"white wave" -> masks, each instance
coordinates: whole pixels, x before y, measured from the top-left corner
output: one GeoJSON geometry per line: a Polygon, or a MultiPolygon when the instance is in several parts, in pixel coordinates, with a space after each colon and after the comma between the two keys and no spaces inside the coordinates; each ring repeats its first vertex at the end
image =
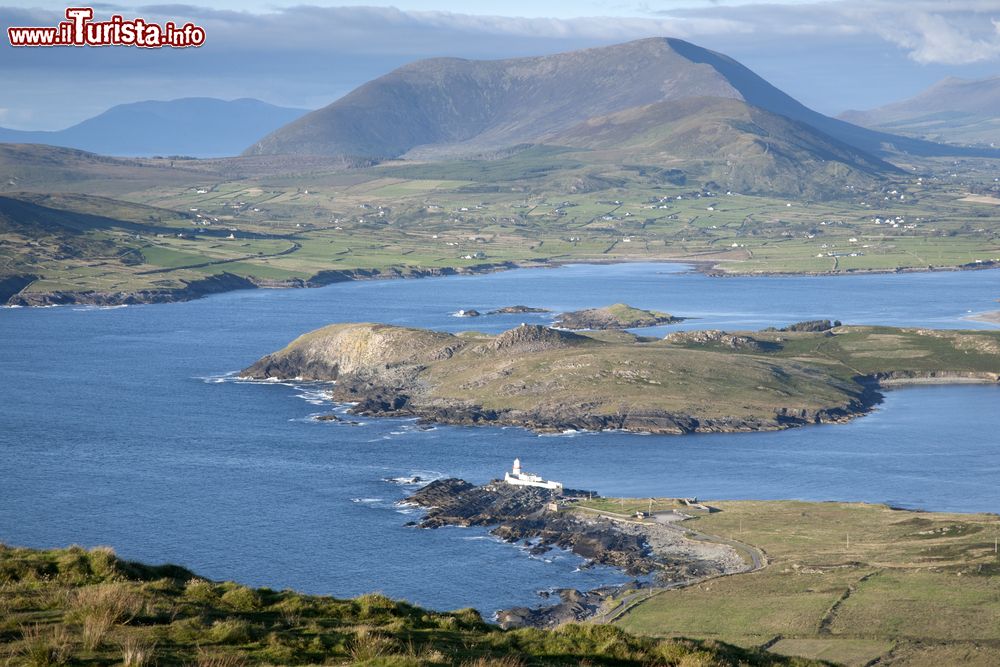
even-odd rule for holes
{"type": "Polygon", "coordinates": [[[128,304],[118,304],[120,305],[102,306],[93,305],[74,307],[70,309],[75,312],[93,312],[119,309],[128,307],[128,304]]]}
{"type": "Polygon", "coordinates": [[[440,471],[428,470],[412,470],[408,474],[404,475],[383,478],[382,481],[403,486],[416,487],[425,485],[431,482],[446,478],[446,474],[440,471]]]}
{"type": "Polygon", "coordinates": [[[355,503],[366,504],[370,504],[374,503],[383,502],[383,498],[352,498],[351,501],[355,503]]]}
{"type": "Polygon", "coordinates": [[[198,379],[208,384],[219,384],[227,382],[231,382],[238,379],[237,376],[240,371],[230,371],[224,373],[211,375],[199,376],[195,376],[195,379],[198,379]]]}

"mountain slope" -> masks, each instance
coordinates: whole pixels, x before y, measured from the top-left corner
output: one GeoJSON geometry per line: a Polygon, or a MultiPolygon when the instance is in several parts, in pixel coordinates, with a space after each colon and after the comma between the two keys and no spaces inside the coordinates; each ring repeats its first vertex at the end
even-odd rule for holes
{"type": "Polygon", "coordinates": [[[247,150],[246,154],[299,154],[344,155],[383,158],[402,156],[426,157],[482,151],[529,142],[564,131],[588,119],[641,106],[696,97],[734,98],[807,124],[855,148],[869,152],[905,151],[923,155],[943,155],[962,150],[871,131],[813,112],[729,57],[675,39],[651,38],[612,46],[539,57],[492,61],[437,59],[414,62],[364,85],[326,107],[309,114],[261,139],[247,150]]]}
{"type": "Polygon", "coordinates": [[[840,119],[860,125],[933,140],[967,144],[1000,145],[1000,76],[978,80],[965,80],[950,76],[911,98],[866,111],[850,110],[839,115],[840,119]]]}
{"type": "Polygon", "coordinates": [[[0,142],[45,144],[79,149],[106,155],[131,156],[168,155],[187,155],[197,157],[215,157],[239,154],[249,142],[302,116],[307,110],[279,107],[252,99],[227,101],[210,98],[185,98],[171,101],[147,101],[115,106],[101,114],[64,130],[47,132],[22,131],[0,128],[0,142]]]}
{"type": "Polygon", "coordinates": [[[621,161],[640,160],[668,166],[674,161],[689,171],[700,165],[702,179],[718,182],[721,188],[745,193],[760,192],[814,196],[835,194],[847,186],[868,184],[872,178],[899,171],[895,166],[833,138],[810,126],[764,110],[735,99],[692,98],[675,102],[662,102],[591,119],[548,139],[555,144],[580,147],[617,155],[621,161]]]}

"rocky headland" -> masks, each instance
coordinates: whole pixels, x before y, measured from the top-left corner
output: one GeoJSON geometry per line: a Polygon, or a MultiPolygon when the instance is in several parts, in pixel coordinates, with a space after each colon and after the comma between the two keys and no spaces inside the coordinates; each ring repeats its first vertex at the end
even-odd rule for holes
{"type": "Polygon", "coordinates": [[[652,586],[678,586],[713,577],[752,569],[730,545],[691,540],[675,525],[684,515],[674,515],[667,521],[640,522],[581,510],[576,507],[577,501],[598,497],[595,493],[568,489],[560,492],[536,487],[514,486],[498,480],[479,486],[453,478],[435,481],[415,492],[405,502],[426,509],[426,515],[414,524],[422,528],[435,528],[452,525],[489,527],[492,534],[510,543],[526,544],[533,554],[541,554],[556,548],[571,551],[591,563],[611,566],[644,579],[624,586],[608,586],[589,591],[563,589],[548,593],[544,597],[558,596],[560,602],[533,607],[521,607],[498,612],[498,622],[505,627],[533,626],[552,627],[567,622],[583,620],[597,614],[608,601],[628,589],[636,590],[652,586]]]}

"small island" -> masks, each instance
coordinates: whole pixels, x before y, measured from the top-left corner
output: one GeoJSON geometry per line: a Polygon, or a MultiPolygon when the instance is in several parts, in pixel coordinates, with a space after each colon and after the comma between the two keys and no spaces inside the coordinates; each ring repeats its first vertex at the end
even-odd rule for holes
{"type": "Polygon", "coordinates": [[[495,309],[488,312],[487,315],[518,314],[534,314],[551,312],[547,309],[543,308],[531,307],[523,305],[516,305],[512,306],[507,306],[495,309]]]}
{"type": "Polygon", "coordinates": [[[606,330],[642,328],[678,323],[686,319],[663,312],[636,308],[623,303],[618,303],[610,306],[563,313],[556,318],[554,326],[561,329],[574,330],[606,330]]]}
{"type": "Polygon", "coordinates": [[[1000,311],[989,311],[968,316],[966,319],[970,320],[990,323],[995,324],[1000,324],[1000,311]]]}
{"type": "Polygon", "coordinates": [[[301,336],[282,350],[266,356],[240,373],[244,379],[332,381],[332,401],[352,404],[352,414],[414,417],[437,423],[514,425],[541,431],[613,429],[664,434],[760,431],[847,420],[865,413],[881,400],[880,388],[908,383],[1000,382],[1000,332],[940,330],[865,326],[840,326],[818,331],[776,330],[753,332],[693,331],[671,333],[664,339],[643,338],[623,331],[576,333],[526,323],[495,336],[470,331],[458,334],[370,323],[334,324],[301,336]]]}

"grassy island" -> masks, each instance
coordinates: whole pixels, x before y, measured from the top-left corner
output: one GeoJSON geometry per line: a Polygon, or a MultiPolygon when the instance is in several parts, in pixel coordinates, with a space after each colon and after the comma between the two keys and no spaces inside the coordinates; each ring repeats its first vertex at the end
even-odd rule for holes
{"type": "Polygon", "coordinates": [[[866,326],[837,326],[824,320],[778,330],[751,332],[694,331],[673,333],[660,340],[618,331],[575,333],[526,324],[495,336],[469,333],[459,335],[378,324],[336,324],[303,335],[282,350],[261,359],[243,372],[243,377],[335,381],[334,400],[356,402],[355,412],[376,415],[408,415],[446,423],[491,423],[524,426],[538,430],[611,429],[667,433],[758,431],[845,420],[864,413],[880,400],[879,387],[916,382],[997,382],[1000,377],[1000,331],[952,331],[866,326]]]}

